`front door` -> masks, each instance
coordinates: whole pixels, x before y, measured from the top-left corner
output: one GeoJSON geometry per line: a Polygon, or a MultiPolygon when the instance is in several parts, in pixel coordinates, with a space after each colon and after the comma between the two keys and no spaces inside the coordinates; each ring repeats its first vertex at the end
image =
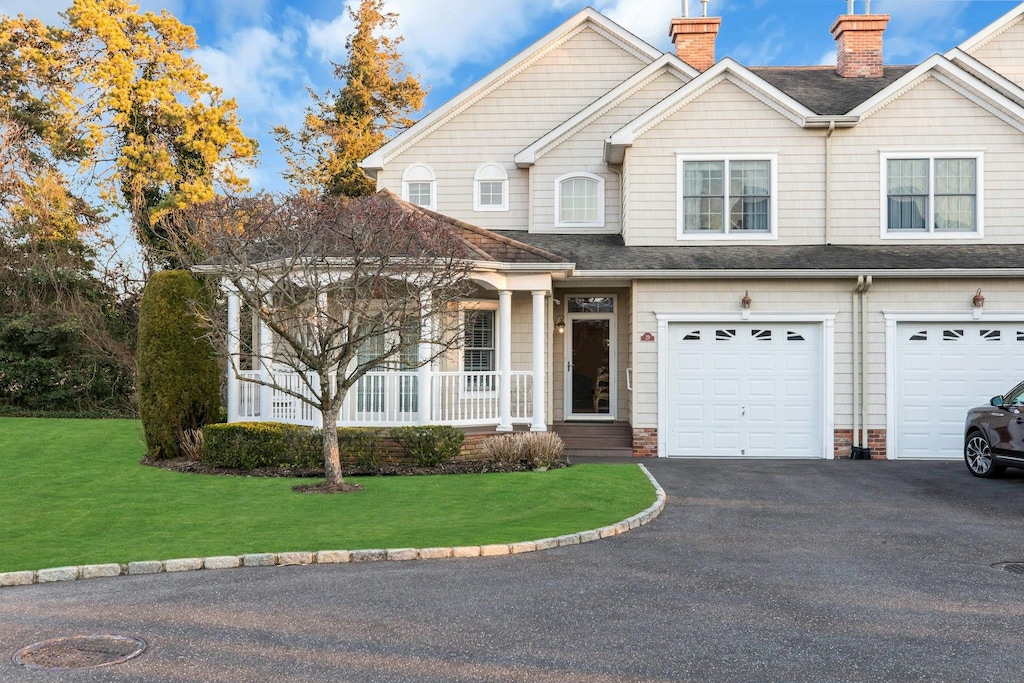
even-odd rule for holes
{"type": "Polygon", "coordinates": [[[609,297],[570,297],[566,341],[567,349],[566,415],[568,419],[584,420],[613,420],[615,416],[615,345],[613,300],[609,297]]]}

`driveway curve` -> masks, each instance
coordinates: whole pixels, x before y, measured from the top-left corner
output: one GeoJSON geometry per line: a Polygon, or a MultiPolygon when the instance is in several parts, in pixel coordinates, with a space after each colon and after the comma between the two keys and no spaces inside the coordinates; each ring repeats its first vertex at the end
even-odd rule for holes
{"type": "Polygon", "coordinates": [[[992,566],[1024,559],[1024,472],[990,482],[971,477],[960,463],[832,461],[687,461],[645,463],[669,495],[665,511],[652,524],[597,542],[520,555],[436,561],[246,568],[223,572],[187,572],[5,588],[0,593],[0,681],[366,681],[537,682],[830,681],[1017,681],[1024,666],[1021,637],[1024,614],[1024,577],[992,566]],[[150,646],[141,656],[111,668],[74,672],[32,672],[13,663],[9,657],[24,645],[59,636],[92,633],[123,634],[143,638],[150,646]]]}

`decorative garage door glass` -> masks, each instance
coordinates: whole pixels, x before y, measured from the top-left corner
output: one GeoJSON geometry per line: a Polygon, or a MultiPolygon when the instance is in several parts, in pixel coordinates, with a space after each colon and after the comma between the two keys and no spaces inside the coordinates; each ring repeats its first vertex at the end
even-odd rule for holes
{"type": "Polygon", "coordinates": [[[1018,375],[1024,348],[1024,323],[959,322],[955,323],[907,323],[898,323],[895,365],[895,457],[900,458],[929,458],[958,459],[962,457],[964,421],[968,408],[987,404],[992,396],[1003,394],[1021,379],[1018,375]]]}
{"type": "Polygon", "coordinates": [[[823,457],[822,334],[820,324],[701,324],[675,323],[670,326],[666,380],[668,389],[666,450],[668,456],[687,457],[823,457]]]}

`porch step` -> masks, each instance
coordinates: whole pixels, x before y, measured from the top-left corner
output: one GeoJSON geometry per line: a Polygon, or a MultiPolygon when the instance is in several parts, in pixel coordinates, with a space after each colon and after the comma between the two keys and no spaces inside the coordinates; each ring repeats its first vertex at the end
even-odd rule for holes
{"type": "Polygon", "coordinates": [[[556,422],[552,425],[553,431],[559,434],[565,443],[565,454],[571,456],[590,456],[627,457],[632,455],[632,428],[628,422],[601,423],[575,422],[556,422]]]}

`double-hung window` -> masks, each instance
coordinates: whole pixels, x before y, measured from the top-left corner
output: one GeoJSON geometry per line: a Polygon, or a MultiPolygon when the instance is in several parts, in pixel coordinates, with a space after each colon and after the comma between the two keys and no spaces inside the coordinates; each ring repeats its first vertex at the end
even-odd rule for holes
{"type": "Polygon", "coordinates": [[[982,229],[981,154],[952,153],[948,154],[882,154],[882,238],[923,237],[980,237],[982,229]]]}
{"type": "Polygon", "coordinates": [[[717,157],[680,155],[678,159],[678,235],[680,239],[711,238],[754,239],[773,238],[776,234],[776,160],[774,156],[739,156],[717,157]]]}

